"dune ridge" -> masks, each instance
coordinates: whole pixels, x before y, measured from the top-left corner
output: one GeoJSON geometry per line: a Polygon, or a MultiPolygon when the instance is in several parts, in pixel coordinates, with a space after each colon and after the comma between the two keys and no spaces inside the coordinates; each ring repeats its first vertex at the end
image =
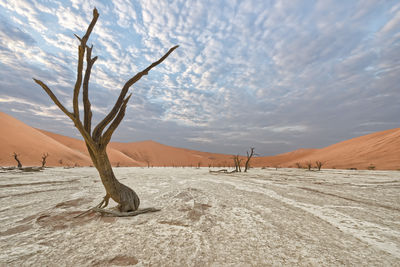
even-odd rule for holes
{"type": "MultiPolygon", "coordinates": [[[[346,169],[351,168],[364,169],[368,168],[394,170],[400,169],[400,128],[396,128],[366,135],[343,141],[321,149],[301,149],[273,156],[256,157],[252,161],[252,167],[290,167],[295,168],[299,164],[303,166],[309,161],[314,165],[316,161],[322,161],[324,164],[322,168],[331,168],[346,169]]],[[[87,152],[86,145],[82,140],[53,133],[43,130],[33,128],[5,113],[0,112],[0,123],[1,127],[0,142],[0,166],[15,166],[16,162],[12,156],[14,152],[18,153],[24,166],[40,166],[42,153],[49,153],[46,166],[91,166],[92,162],[87,152]]],[[[173,147],[149,140],[138,142],[125,143],[117,142],[111,142],[108,147],[108,152],[112,166],[132,166],[136,167],[157,166],[172,166],[179,167],[183,166],[222,167],[233,166],[232,155],[203,152],[188,149],[173,147]]]]}

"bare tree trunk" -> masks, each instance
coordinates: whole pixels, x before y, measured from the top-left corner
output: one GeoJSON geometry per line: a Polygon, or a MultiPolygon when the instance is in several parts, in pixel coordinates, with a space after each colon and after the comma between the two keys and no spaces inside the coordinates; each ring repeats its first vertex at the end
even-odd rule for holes
{"type": "Polygon", "coordinates": [[[18,158],[19,155],[18,154],[14,152],[13,155],[14,158],[17,162],[18,168],[21,169],[22,168],[22,164],[20,160],[18,158]]]}
{"type": "Polygon", "coordinates": [[[43,153],[42,158],[42,168],[44,168],[46,163],[46,160],[49,155],[48,153],[43,153]]]}
{"type": "Polygon", "coordinates": [[[245,168],[244,172],[248,172],[247,171],[250,167],[250,161],[254,154],[254,149],[256,148],[252,147],[250,149],[250,154],[247,150],[246,154],[247,152],[247,159],[245,164],[245,168]]]}
{"type": "Polygon", "coordinates": [[[237,160],[235,154],[232,158],[234,162],[234,166],[235,168],[234,172],[238,172],[238,165],[237,160]]]}
{"type": "Polygon", "coordinates": [[[306,161],[306,165],[309,171],[311,171],[312,165],[311,161],[308,161],[307,163],[306,161]]]}
{"type": "Polygon", "coordinates": [[[322,166],[323,166],[324,162],[320,161],[316,161],[316,165],[318,169],[318,171],[320,171],[322,166]]]}
{"type": "Polygon", "coordinates": [[[107,204],[110,197],[116,202],[119,203],[119,210],[122,212],[134,211],[138,209],[140,202],[139,198],[135,191],[123,184],[118,181],[115,176],[113,172],[112,167],[105,149],[98,151],[96,159],[97,163],[95,166],[99,173],[102,182],[105,189],[107,193],[105,199],[105,204],[107,204]]]}
{"type": "Polygon", "coordinates": [[[126,96],[130,87],[138,81],[144,76],[153,68],[165,60],[178,46],[172,47],[165,55],[142,71],[138,73],[125,83],[114,106],[107,116],[91,131],[91,121],[92,117],[91,106],[88,95],[89,81],[92,67],[98,57],[91,58],[91,54],[93,46],[89,48],[86,44],[99,16],[96,7],[93,11],[93,18],[84,36],[81,38],[75,35],[79,40],[77,76],[73,92],[73,112],[68,111],[62,103],[57,98],[49,87],[40,80],[34,79],[35,82],[41,86],[57,106],[73,121],[75,126],[83,137],[89,153],[94,165],[98,171],[104,187],[106,191],[106,195],[103,200],[96,208],[106,207],[110,198],[117,202],[120,211],[125,212],[134,211],[138,209],[140,202],[139,198],[135,192],[131,189],[117,180],[113,172],[112,167],[106,152],[106,148],[111,139],[112,135],[124,117],[127,104],[131,95],[126,96]],[[84,122],[80,121],[80,116],[78,100],[81,86],[82,88],[82,98],[84,110],[84,122]],[[83,77],[83,63],[86,52],[86,69],[83,77]]]}
{"type": "Polygon", "coordinates": [[[243,160],[239,158],[239,155],[235,155],[234,157],[233,155],[233,158],[235,166],[235,172],[241,172],[241,162],[243,160]]]}

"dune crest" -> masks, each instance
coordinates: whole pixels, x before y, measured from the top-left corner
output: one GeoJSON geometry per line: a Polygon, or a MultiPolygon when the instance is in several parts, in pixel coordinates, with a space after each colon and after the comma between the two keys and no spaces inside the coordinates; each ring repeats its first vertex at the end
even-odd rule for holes
{"type": "MultiPolygon", "coordinates": [[[[400,128],[396,128],[350,139],[321,149],[301,149],[273,156],[257,157],[252,160],[252,167],[289,167],[296,168],[298,163],[304,166],[309,161],[315,166],[315,161],[321,161],[325,164],[321,168],[331,168],[346,169],[351,168],[364,169],[373,168],[379,170],[395,170],[400,169],[400,128]]],[[[0,137],[0,166],[15,166],[16,162],[11,155],[15,152],[19,154],[24,166],[40,166],[42,153],[48,153],[47,166],[92,166],[84,141],[33,128],[0,111],[0,122],[2,126],[0,137]]],[[[178,167],[182,166],[203,167],[224,167],[233,165],[232,155],[203,152],[164,145],[150,140],[139,142],[124,143],[118,142],[111,142],[107,149],[112,166],[173,166],[178,167]]]]}

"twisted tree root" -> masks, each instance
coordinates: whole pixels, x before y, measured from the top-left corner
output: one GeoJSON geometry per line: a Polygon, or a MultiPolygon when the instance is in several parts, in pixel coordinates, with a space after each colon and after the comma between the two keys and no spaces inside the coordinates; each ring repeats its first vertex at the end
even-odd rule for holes
{"type": "Polygon", "coordinates": [[[108,206],[110,196],[106,194],[106,195],[100,203],[94,207],[87,210],[81,213],[74,217],[75,218],[81,217],[82,216],[86,214],[91,211],[92,211],[93,208],[104,208],[108,206]]]}
{"type": "Polygon", "coordinates": [[[162,209],[153,208],[153,207],[141,209],[135,210],[137,211],[124,212],[109,210],[104,209],[96,207],[93,208],[89,210],[93,211],[98,212],[104,215],[112,217],[127,217],[134,216],[145,213],[152,212],[156,212],[161,210],[162,209]]]}
{"type": "Polygon", "coordinates": [[[106,195],[100,203],[94,207],[91,208],[81,213],[74,217],[75,218],[81,217],[82,216],[92,211],[101,213],[104,217],[104,215],[111,217],[125,217],[134,216],[145,213],[152,212],[156,212],[162,210],[155,208],[151,207],[149,208],[139,209],[135,211],[125,212],[109,210],[103,209],[108,206],[110,196],[106,195]]]}

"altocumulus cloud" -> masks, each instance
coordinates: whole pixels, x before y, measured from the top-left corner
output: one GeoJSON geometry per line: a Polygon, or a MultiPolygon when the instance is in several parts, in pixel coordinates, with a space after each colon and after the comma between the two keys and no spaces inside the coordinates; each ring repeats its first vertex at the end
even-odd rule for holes
{"type": "Polygon", "coordinates": [[[171,145],[214,152],[243,153],[251,146],[255,146],[258,154],[267,155],[290,151],[302,147],[321,147],[366,133],[397,127],[400,107],[397,102],[400,96],[400,3],[396,1],[249,1],[80,1],[61,1],[20,0],[0,2],[0,72],[1,82],[0,109],[33,126],[72,136],[78,136],[73,126],[33,82],[31,76],[46,81],[67,107],[71,108],[71,97],[75,76],[78,43],[73,34],[82,35],[90,20],[93,7],[98,7],[101,16],[89,42],[94,44],[93,54],[100,56],[93,69],[90,94],[97,121],[111,108],[125,81],[157,59],[176,43],[181,46],[169,58],[133,87],[133,96],[127,110],[126,118],[114,136],[115,141],[137,141],[149,139],[171,145]]]}

